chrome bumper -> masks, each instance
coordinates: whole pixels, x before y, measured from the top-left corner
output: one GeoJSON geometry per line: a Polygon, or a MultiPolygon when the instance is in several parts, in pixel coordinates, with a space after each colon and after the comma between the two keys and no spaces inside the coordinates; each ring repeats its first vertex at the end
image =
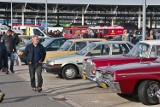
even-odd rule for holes
{"type": "MultiPolygon", "coordinates": [[[[83,78],[85,75],[85,78],[91,81],[96,82],[97,81],[96,77],[88,76],[87,77],[86,73],[82,73],[83,78]]],[[[84,77],[83,79],[85,80],[84,77]]]]}
{"type": "Polygon", "coordinates": [[[105,80],[98,78],[96,78],[96,80],[98,84],[99,85],[104,88],[109,89],[111,89],[112,92],[117,93],[122,93],[121,90],[119,82],[110,82],[109,80],[105,80]],[[105,85],[105,86],[104,87],[104,85],[105,85]]]}

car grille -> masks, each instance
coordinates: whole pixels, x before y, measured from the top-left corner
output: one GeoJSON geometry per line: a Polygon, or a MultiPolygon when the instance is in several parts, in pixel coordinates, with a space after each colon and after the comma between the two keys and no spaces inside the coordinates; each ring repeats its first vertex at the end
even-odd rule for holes
{"type": "Polygon", "coordinates": [[[114,81],[114,79],[113,74],[108,73],[104,73],[106,74],[103,74],[102,78],[106,80],[108,80],[112,82],[114,81]]]}
{"type": "Polygon", "coordinates": [[[92,76],[91,70],[93,65],[91,65],[91,63],[86,61],[86,75],[88,76],[92,76]]]}

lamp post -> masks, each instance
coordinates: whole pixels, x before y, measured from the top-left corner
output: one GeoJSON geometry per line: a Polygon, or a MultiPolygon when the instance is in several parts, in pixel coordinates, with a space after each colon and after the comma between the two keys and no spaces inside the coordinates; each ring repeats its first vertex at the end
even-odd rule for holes
{"type": "Polygon", "coordinates": [[[47,15],[48,10],[47,7],[48,9],[47,4],[47,0],[45,2],[45,20],[46,26],[45,24],[46,30],[46,35],[48,32],[48,25],[47,22],[48,24],[47,15]]]}
{"type": "Polygon", "coordinates": [[[35,27],[37,24],[37,18],[40,16],[36,16],[35,19],[35,27]]]}
{"type": "Polygon", "coordinates": [[[13,27],[13,13],[12,6],[13,8],[12,4],[12,0],[11,1],[11,30],[13,27]]]}
{"type": "Polygon", "coordinates": [[[142,40],[145,40],[146,34],[146,0],[143,0],[143,23],[142,36],[142,40]]]}

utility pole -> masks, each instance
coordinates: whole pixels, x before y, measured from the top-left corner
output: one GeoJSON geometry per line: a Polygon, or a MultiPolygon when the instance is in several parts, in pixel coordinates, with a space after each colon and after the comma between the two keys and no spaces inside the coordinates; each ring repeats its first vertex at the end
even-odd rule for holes
{"type": "Polygon", "coordinates": [[[11,1],[11,30],[13,27],[13,11],[12,6],[13,8],[12,4],[12,0],[11,1]]]}
{"type": "Polygon", "coordinates": [[[48,25],[47,22],[48,24],[47,16],[48,18],[47,14],[48,10],[47,7],[48,9],[47,4],[47,0],[46,0],[45,5],[45,20],[46,26],[45,24],[46,30],[46,35],[48,32],[48,25]]]}
{"type": "Polygon", "coordinates": [[[142,29],[143,27],[142,34],[142,40],[145,40],[146,34],[146,0],[143,0],[143,25],[142,29]]]}

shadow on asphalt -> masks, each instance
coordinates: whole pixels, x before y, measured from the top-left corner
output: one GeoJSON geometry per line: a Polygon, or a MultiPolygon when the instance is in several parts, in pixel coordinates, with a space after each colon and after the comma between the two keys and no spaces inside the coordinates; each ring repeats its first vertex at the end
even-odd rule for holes
{"type": "Polygon", "coordinates": [[[138,96],[134,95],[133,96],[129,95],[124,96],[126,95],[117,95],[120,97],[132,102],[140,102],[138,96]]]}
{"type": "Polygon", "coordinates": [[[30,99],[31,98],[40,97],[45,96],[47,95],[42,94],[40,95],[27,96],[17,97],[7,98],[3,101],[6,101],[2,103],[9,103],[22,102],[30,99]]]}
{"type": "Polygon", "coordinates": [[[26,83],[30,81],[10,81],[8,82],[0,82],[1,86],[3,84],[7,84],[20,83],[26,83]]]}

